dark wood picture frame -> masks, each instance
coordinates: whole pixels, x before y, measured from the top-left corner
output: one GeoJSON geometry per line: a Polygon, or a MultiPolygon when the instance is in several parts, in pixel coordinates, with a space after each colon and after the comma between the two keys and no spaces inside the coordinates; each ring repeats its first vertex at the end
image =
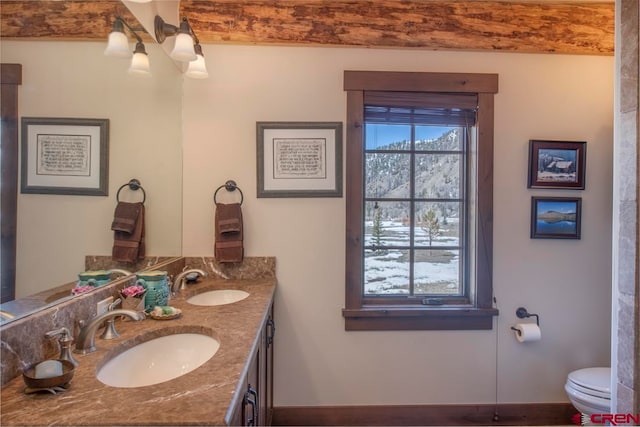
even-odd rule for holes
{"type": "Polygon", "coordinates": [[[586,142],[580,141],[563,141],[529,140],[528,188],[566,189],[583,190],[585,186],[586,158],[586,142]]]}
{"type": "Polygon", "coordinates": [[[342,142],[343,126],[342,122],[256,122],[257,142],[257,198],[342,197],[343,192],[342,171],[342,142]]]}
{"type": "Polygon", "coordinates": [[[531,232],[530,237],[540,239],[580,239],[581,235],[581,220],[582,198],[560,197],[531,197],[531,232]]]}
{"type": "Polygon", "coordinates": [[[109,138],[109,119],[77,118],[55,118],[23,117],[21,121],[21,193],[100,196],[108,196],[109,138]]]}

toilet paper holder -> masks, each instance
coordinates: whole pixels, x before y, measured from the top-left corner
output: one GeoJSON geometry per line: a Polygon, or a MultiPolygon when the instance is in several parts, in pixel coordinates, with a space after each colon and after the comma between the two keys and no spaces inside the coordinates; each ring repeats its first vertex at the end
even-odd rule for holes
{"type": "MultiPolygon", "coordinates": [[[[526,308],[522,307],[519,307],[516,311],[516,316],[521,319],[525,318],[534,317],[536,318],[536,322],[537,326],[540,326],[539,319],[539,315],[534,313],[529,313],[526,308]]],[[[511,329],[515,331],[520,335],[521,335],[521,331],[516,328],[512,326],[511,329]]]]}

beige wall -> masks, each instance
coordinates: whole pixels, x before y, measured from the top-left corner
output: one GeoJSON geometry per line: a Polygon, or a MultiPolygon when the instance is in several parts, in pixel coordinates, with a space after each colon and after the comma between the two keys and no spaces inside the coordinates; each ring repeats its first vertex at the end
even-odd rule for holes
{"type": "Polygon", "coordinates": [[[493,402],[496,391],[496,347],[498,359],[498,399],[502,402],[545,402],[566,401],[563,385],[569,370],[609,363],[610,317],[613,57],[471,53],[286,47],[208,46],[204,47],[210,74],[208,81],[184,80],[184,256],[213,254],[213,191],[228,179],[235,179],[244,192],[245,244],[247,256],[276,255],[278,268],[275,404],[280,406],[300,405],[416,404],[493,402]],[[500,74],[500,91],[496,97],[494,243],[494,288],[501,314],[496,320],[498,330],[479,332],[344,332],[341,310],[344,304],[344,199],[256,199],[256,121],[345,121],[345,102],[342,81],[343,70],[371,70],[487,72],[500,74]],[[526,186],[528,139],[588,140],[586,191],[528,190],[526,186]],[[530,196],[583,196],[583,238],[577,241],[529,239],[530,196]],[[541,315],[543,341],[519,345],[508,327],[517,321],[514,310],[521,305],[541,315]]]}
{"type": "MultiPolygon", "coordinates": [[[[132,178],[139,178],[147,194],[146,208],[147,255],[179,255],[181,251],[181,170],[181,75],[162,51],[155,45],[148,46],[153,76],[149,78],[130,76],[127,72],[128,61],[103,56],[104,43],[28,42],[14,42],[2,40],[0,60],[4,63],[20,63],[23,67],[23,82],[19,90],[19,112],[21,117],[110,118],[109,197],[27,194],[18,194],[17,247],[17,279],[16,296],[21,297],[74,280],[84,268],[84,255],[110,255],[114,236],[110,230],[118,188],[132,178]]],[[[141,200],[125,188],[121,193],[121,200],[141,200]]]]}
{"type": "MultiPolygon", "coordinates": [[[[578,56],[239,46],[204,46],[211,78],[185,81],[155,45],[148,46],[154,77],[145,81],[127,76],[125,63],[102,56],[103,43],[2,42],[2,61],[25,63],[20,112],[24,116],[110,117],[111,121],[111,174],[109,198],[62,196],[20,195],[19,209],[27,208],[26,217],[47,212],[28,221],[35,228],[46,219],[51,222],[39,232],[40,239],[59,224],[69,230],[61,236],[46,237],[59,245],[55,255],[62,257],[84,245],[80,252],[109,253],[111,242],[110,225],[117,188],[133,176],[140,178],[149,195],[149,243],[170,237],[182,221],[183,256],[213,255],[213,192],[228,179],[235,179],[244,192],[245,246],[248,256],[272,255],[277,257],[279,285],[276,302],[275,404],[279,406],[296,405],[491,403],[496,396],[496,354],[499,402],[566,402],[563,386],[567,373],[576,368],[609,364],[611,280],[611,212],[613,97],[613,58],[578,56]],[[340,311],[344,304],[344,198],[306,199],[256,199],[256,121],[345,121],[345,104],[341,75],[346,69],[500,73],[500,92],[496,95],[494,245],[494,289],[501,313],[492,332],[345,332],[340,311]],[[526,185],[528,139],[587,140],[586,191],[527,190],[526,185]],[[583,196],[583,237],[580,241],[529,240],[530,196],[583,196]],[[518,345],[509,328],[519,305],[541,315],[543,341],[518,345]],[[180,147],[162,155],[162,149],[176,141],[182,141],[183,178],[166,172],[180,166],[180,147]],[[183,192],[183,212],[172,212],[181,203],[169,200],[178,186],[183,192]],[[152,223],[155,213],[169,211],[162,225],[152,223]],[[61,46],[65,49],[63,68],[52,48],[61,46]],[[74,71],[87,62],[93,73],[74,71]]],[[[39,246],[19,244],[19,254],[32,256],[31,270],[41,255],[39,246]]],[[[25,227],[25,219],[19,216],[19,230],[25,227]]]]}

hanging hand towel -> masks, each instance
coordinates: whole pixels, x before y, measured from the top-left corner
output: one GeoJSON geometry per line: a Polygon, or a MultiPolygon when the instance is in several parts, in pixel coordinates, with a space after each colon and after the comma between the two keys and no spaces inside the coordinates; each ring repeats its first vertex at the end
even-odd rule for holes
{"type": "Polygon", "coordinates": [[[118,207],[122,204],[129,205],[137,205],[136,209],[131,206],[118,208],[117,206],[114,220],[115,226],[111,224],[114,231],[114,243],[112,253],[113,261],[135,262],[145,256],[144,228],[144,205],[141,203],[134,203],[118,202],[118,207]],[[134,225],[132,232],[128,232],[120,230],[120,224],[125,223],[127,224],[132,221],[134,225]],[[120,218],[116,215],[122,215],[120,218]],[[122,219],[126,219],[123,223],[122,219]],[[137,215],[133,215],[137,212],[137,215]]]}
{"type": "Polygon", "coordinates": [[[216,203],[215,222],[214,226],[215,230],[215,257],[218,262],[241,262],[243,259],[243,228],[242,213],[240,203],[226,204],[216,203]]]}
{"type": "Polygon", "coordinates": [[[115,210],[114,217],[111,227],[112,230],[125,232],[129,234],[134,232],[140,209],[141,204],[139,203],[118,202],[115,210]]]}

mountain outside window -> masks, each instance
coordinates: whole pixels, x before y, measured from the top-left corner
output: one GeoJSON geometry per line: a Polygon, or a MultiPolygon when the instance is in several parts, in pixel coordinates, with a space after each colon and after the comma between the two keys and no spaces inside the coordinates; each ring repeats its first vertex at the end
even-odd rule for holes
{"type": "Polygon", "coordinates": [[[423,73],[345,72],[345,87],[348,91],[347,168],[346,305],[343,312],[346,330],[407,329],[492,329],[492,315],[498,314],[491,304],[491,249],[490,222],[492,206],[492,188],[487,183],[487,174],[492,175],[493,138],[485,131],[493,128],[493,90],[497,90],[497,75],[480,75],[476,88],[452,92],[450,84],[445,84],[447,92],[436,87],[450,76],[453,84],[460,75],[423,73]],[[402,84],[404,78],[419,84],[402,84]]]}

